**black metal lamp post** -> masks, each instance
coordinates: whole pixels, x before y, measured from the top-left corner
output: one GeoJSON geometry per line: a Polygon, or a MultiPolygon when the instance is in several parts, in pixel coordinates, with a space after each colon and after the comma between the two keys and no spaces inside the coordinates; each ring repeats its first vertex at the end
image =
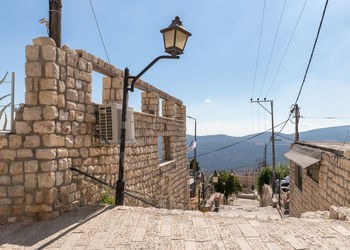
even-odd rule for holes
{"type": "Polygon", "coordinates": [[[124,74],[123,97],[121,125],[120,152],[119,166],[119,170],[118,179],[116,187],[116,193],[115,206],[124,205],[124,191],[125,183],[123,178],[124,174],[125,141],[126,137],[126,119],[128,100],[128,91],[134,92],[134,85],[137,80],[150,68],[160,59],[179,59],[178,55],[182,54],[186,44],[188,37],[192,34],[185,30],[179,17],[175,17],[170,26],[167,28],[160,31],[163,35],[164,39],[165,52],[170,54],[172,56],[164,55],[160,56],[156,58],[137,75],[135,76],[129,76],[129,69],[125,68],[124,74]],[[132,80],[129,88],[129,79],[132,80]]]}

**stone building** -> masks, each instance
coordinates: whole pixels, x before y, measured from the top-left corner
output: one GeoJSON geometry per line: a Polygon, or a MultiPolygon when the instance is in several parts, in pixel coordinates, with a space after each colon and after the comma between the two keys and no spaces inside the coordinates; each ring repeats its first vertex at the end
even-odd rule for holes
{"type": "Polygon", "coordinates": [[[291,150],[284,155],[290,162],[290,216],[300,217],[301,213],[320,210],[324,211],[329,210],[332,205],[337,206],[350,206],[350,144],[338,143],[314,143],[298,142],[291,145],[291,150]]]}
{"type": "Polygon", "coordinates": [[[243,186],[243,183],[245,186],[249,188],[253,186],[253,185],[256,186],[257,176],[257,172],[255,171],[246,171],[242,173],[236,173],[235,175],[243,186]]]}
{"type": "MultiPolygon", "coordinates": [[[[16,112],[13,133],[0,135],[0,224],[11,222],[42,220],[55,218],[62,212],[73,208],[78,205],[98,202],[107,188],[87,177],[71,170],[74,167],[114,186],[118,175],[119,155],[119,145],[107,145],[93,132],[97,130],[98,104],[92,102],[92,75],[95,71],[106,76],[103,80],[103,103],[122,102],[123,71],[82,50],[75,50],[65,45],[59,49],[51,38],[43,37],[33,39],[33,45],[26,46],[25,83],[25,104],[21,104],[16,112]]],[[[137,197],[142,197],[158,207],[188,209],[189,193],[189,180],[187,163],[185,130],[186,132],[186,108],[181,101],[165,93],[142,80],[137,80],[135,87],[142,90],[142,112],[134,112],[135,143],[127,144],[125,160],[125,190],[137,197]],[[162,141],[162,160],[158,157],[159,137],[162,141]]],[[[125,205],[145,206],[145,203],[130,196],[125,196],[125,205]]]]}

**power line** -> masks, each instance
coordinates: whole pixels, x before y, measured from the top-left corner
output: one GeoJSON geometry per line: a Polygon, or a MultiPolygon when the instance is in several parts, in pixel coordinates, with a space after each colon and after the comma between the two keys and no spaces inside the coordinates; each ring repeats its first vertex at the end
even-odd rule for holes
{"type": "MultiPolygon", "coordinates": [[[[197,155],[197,158],[208,154],[223,150],[224,149],[237,145],[244,142],[248,141],[261,135],[271,130],[273,128],[271,128],[257,134],[251,136],[245,139],[228,145],[223,147],[217,148],[219,149],[212,150],[202,154],[197,155]]],[[[275,128],[283,124],[284,122],[281,123],[273,127],[275,128]]],[[[194,157],[190,158],[187,159],[190,160],[194,157]]]]}
{"type": "MultiPolygon", "coordinates": [[[[328,0],[326,0],[320,23],[318,29],[317,33],[312,50],[308,63],[306,70],[304,74],[303,80],[300,88],[296,99],[294,105],[294,107],[297,103],[301,94],[301,92],[305,83],[306,78],[312,61],[313,56],[317,43],[320,32],[323,22],[325,14],[328,4],[328,0]]],[[[287,121],[279,132],[280,134],[286,125],[292,114],[292,110],[289,114],[287,121]]]]}
{"type": "Polygon", "coordinates": [[[91,10],[92,10],[96,25],[97,25],[98,33],[99,31],[100,39],[101,39],[104,50],[109,64],[110,64],[110,60],[108,55],[104,41],[99,25],[97,19],[93,6],[91,0],[89,0],[90,6],[91,6],[91,10]]]}
{"type": "Polygon", "coordinates": [[[267,92],[266,91],[266,97],[269,93],[274,83],[277,76],[278,75],[285,58],[285,57],[290,46],[292,40],[294,36],[296,30],[298,26],[300,20],[305,8],[306,4],[308,0],[305,0],[301,10],[298,17],[297,21],[294,27],[291,35],[289,39],[285,50],[284,51],[284,52],[278,67],[277,66],[277,70],[274,75],[267,92]]]}
{"type": "Polygon", "coordinates": [[[275,34],[273,44],[270,53],[267,66],[265,72],[259,95],[261,95],[265,82],[267,76],[267,72],[268,72],[271,60],[275,46],[277,38],[278,33],[280,28],[280,26],[284,12],[286,3],[286,0],[284,0],[284,1],[281,13],[277,27],[276,32],[275,34]]]}
{"type": "Polygon", "coordinates": [[[254,74],[254,78],[252,92],[252,96],[253,98],[255,88],[256,80],[257,70],[258,64],[260,53],[261,42],[262,34],[264,19],[265,14],[266,0],[264,0],[264,3],[262,16],[260,30],[259,39],[257,55],[256,60],[255,70],[254,74]]]}
{"type": "Polygon", "coordinates": [[[341,117],[326,116],[324,117],[310,117],[300,116],[300,118],[309,119],[350,119],[350,117],[345,117],[347,116],[341,117]]]}
{"type": "Polygon", "coordinates": [[[276,135],[285,139],[292,141],[294,141],[294,140],[282,135],[277,133],[276,135]]]}

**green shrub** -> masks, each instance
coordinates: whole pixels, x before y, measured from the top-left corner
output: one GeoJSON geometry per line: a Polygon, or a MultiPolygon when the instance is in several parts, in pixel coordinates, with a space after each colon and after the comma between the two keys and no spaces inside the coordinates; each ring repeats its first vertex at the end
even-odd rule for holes
{"type": "Polygon", "coordinates": [[[113,205],[115,204],[115,200],[113,196],[111,194],[110,187],[108,186],[105,193],[102,194],[100,199],[100,203],[104,204],[108,204],[113,205]]]}
{"type": "Polygon", "coordinates": [[[263,185],[265,184],[269,184],[271,179],[272,179],[273,174],[272,169],[271,167],[266,167],[262,169],[258,175],[257,180],[257,190],[259,195],[261,195],[263,185]]]}

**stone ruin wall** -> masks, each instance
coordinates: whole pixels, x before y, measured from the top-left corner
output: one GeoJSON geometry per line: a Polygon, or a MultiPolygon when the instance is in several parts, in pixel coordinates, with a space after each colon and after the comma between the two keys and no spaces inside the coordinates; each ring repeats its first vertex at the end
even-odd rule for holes
{"type": "MultiPolygon", "coordinates": [[[[23,221],[28,222],[55,218],[61,213],[71,209],[78,205],[97,203],[107,187],[69,169],[74,167],[86,172],[112,185],[116,184],[119,162],[119,145],[105,145],[93,132],[96,122],[98,104],[91,101],[92,83],[92,72],[96,71],[107,75],[103,80],[103,103],[122,102],[123,71],[82,50],[74,50],[65,45],[62,49],[57,47],[52,39],[45,37],[33,39],[33,45],[26,46],[25,83],[25,104],[21,104],[16,113],[14,124],[15,133],[0,135],[0,224],[23,221]]],[[[135,87],[145,91],[142,95],[142,112],[134,112],[136,143],[127,144],[125,160],[125,188],[134,195],[145,198],[160,207],[187,209],[189,198],[189,176],[187,166],[186,141],[186,110],[181,101],[157,89],[145,82],[138,80],[135,87]],[[158,152],[158,136],[167,136],[167,153],[171,160],[160,164],[158,152]],[[159,116],[159,99],[164,98],[162,102],[162,116],[159,116]]],[[[125,205],[145,206],[147,204],[125,195],[125,205]]]]}
{"type": "Polygon", "coordinates": [[[290,209],[290,215],[296,217],[300,217],[302,213],[310,211],[326,211],[330,210],[332,205],[337,206],[350,206],[350,161],[348,157],[347,158],[335,155],[334,153],[323,151],[320,164],[319,179],[319,183],[316,182],[307,175],[307,169],[302,169],[302,191],[295,185],[295,178],[296,164],[291,161],[290,164],[290,188],[291,192],[290,209]]]}

